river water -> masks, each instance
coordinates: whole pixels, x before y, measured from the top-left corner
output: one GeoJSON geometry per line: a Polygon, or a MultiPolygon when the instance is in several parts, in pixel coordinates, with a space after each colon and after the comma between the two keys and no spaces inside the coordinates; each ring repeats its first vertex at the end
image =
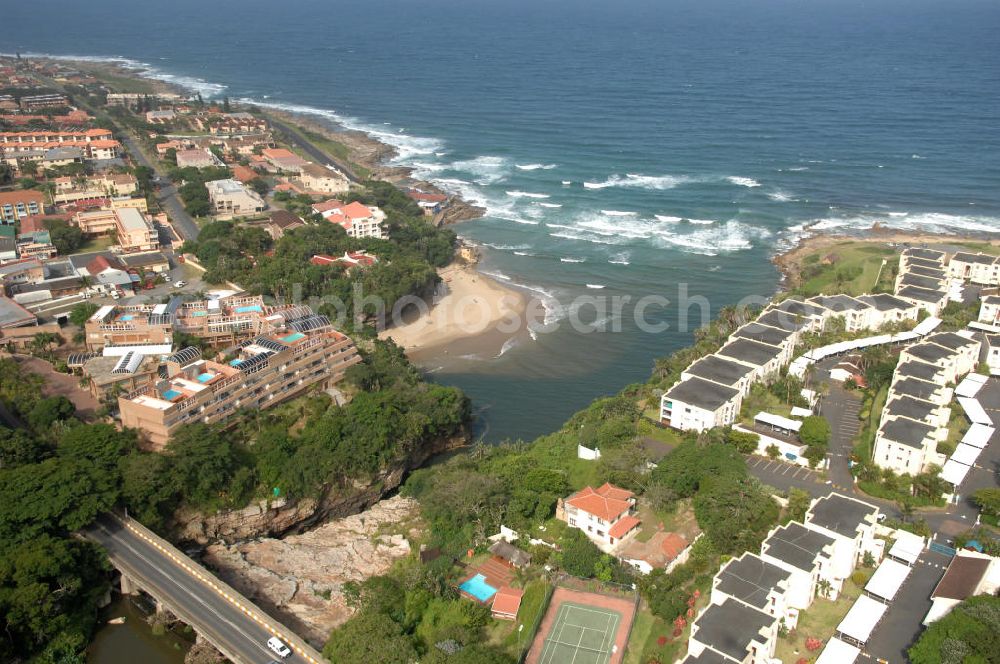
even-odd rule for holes
{"type": "Polygon", "coordinates": [[[154,635],[152,629],[145,621],[145,614],[127,598],[115,596],[115,600],[103,611],[104,620],[121,616],[126,618],[125,624],[119,625],[107,624],[100,628],[88,650],[88,662],[92,664],[182,664],[190,643],[176,635],[169,633],[163,636],[154,635]]]}

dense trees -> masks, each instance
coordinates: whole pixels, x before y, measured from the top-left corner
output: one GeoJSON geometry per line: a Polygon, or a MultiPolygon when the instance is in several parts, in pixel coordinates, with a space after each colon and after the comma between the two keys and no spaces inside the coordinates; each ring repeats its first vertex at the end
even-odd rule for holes
{"type": "Polygon", "coordinates": [[[908,652],[910,661],[914,664],[984,664],[997,661],[997,655],[1000,651],[1000,598],[993,596],[977,596],[969,599],[954,608],[949,614],[928,626],[916,643],[908,652]]]}
{"type": "Polygon", "coordinates": [[[62,218],[53,217],[43,219],[43,226],[49,231],[51,240],[60,255],[69,255],[74,253],[82,246],[84,239],[82,233],[78,227],[71,224],[62,218]]]}

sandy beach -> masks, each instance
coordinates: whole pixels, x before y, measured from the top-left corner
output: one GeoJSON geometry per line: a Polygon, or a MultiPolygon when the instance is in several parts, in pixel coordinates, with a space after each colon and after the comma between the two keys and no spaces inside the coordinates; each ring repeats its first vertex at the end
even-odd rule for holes
{"type": "Polygon", "coordinates": [[[438,294],[424,313],[409,312],[410,320],[381,332],[379,338],[391,338],[408,352],[425,351],[432,348],[437,349],[461,339],[484,336],[492,338],[499,332],[502,337],[509,337],[522,330],[528,299],[523,293],[500,283],[484,275],[471,266],[453,265],[439,270],[442,281],[438,294]]]}

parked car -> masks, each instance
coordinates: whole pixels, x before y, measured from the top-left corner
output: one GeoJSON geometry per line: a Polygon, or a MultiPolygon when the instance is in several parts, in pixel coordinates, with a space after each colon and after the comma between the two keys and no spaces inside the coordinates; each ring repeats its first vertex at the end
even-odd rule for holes
{"type": "Polygon", "coordinates": [[[110,295],[112,299],[116,300],[120,299],[121,296],[119,294],[117,290],[112,290],[114,291],[111,291],[110,295]]]}
{"type": "Polygon", "coordinates": [[[172,278],[169,273],[163,273],[163,277],[164,281],[168,282],[172,282],[172,278]]]}
{"type": "Polygon", "coordinates": [[[182,280],[175,283],[174,284],[174,288],[182,288],[186,286],[188,284],[184,281],[182,280]]]}

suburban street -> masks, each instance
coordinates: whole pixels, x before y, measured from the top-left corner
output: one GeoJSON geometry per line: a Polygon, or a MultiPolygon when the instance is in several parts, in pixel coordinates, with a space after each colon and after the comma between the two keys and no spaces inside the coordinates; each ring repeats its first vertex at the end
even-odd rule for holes
{"type": "Polygon", "coordinates": [[[355,183],[359,183],[361,181],[353,172],[349,165],[345,164],[331,155],[326,153],[305,138],[291,126],[274,117],[268,116],[268,121],[285,134],[287,141],[299,147],[318,163],[322,165],[331,164],[341,170],[348,179],[355,183]]]}
{"type": "MultiPolygon", "coordinates": [[[[237,658],[241,664],[266,664],[280,658],[265,646],[272,633],[245,613],[230,600],[185,569],[153,544],[126,527],[114,517],[106,515],[99,518],[97,522],[83,531],[85,537],[103,546],[116,567],[125,570],[156,598],[164,601],[186,623],[190,624],[203,636],[226,653],[237,658]]],[[[297,652],[280,661],[289,663],[310,662],[297,652]]],[[[209,574],[193,562],[185,559],[188,564],[204,575],[209,574]]],[[[309,656],[321,662],[319,653],[310,649],[309,656]]],[[[290,640],[283,635],[292,633],[286,627],[281,638],[287,645],[290,640]]],[[[233,599],[249,605],[248,600],[238,597],[233,599]]]]}
{"type": "Polygon", "coordinates": [[[183,240],[196,240],[200,230],[194,220],[186,211],[177,193],[176,187],[168,180],[158,165],[147,158],[133,137],[121,132],[122,140],[131,156],[141,165],[150,168],[163,183],[158,194],[158,199],[170,218],[174,228],[183,240]]]}

